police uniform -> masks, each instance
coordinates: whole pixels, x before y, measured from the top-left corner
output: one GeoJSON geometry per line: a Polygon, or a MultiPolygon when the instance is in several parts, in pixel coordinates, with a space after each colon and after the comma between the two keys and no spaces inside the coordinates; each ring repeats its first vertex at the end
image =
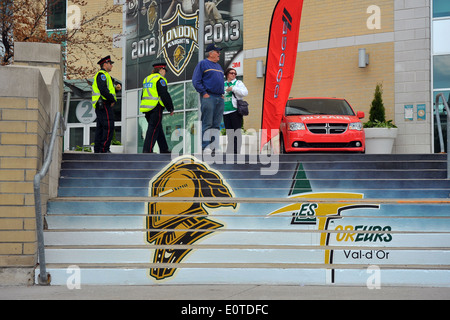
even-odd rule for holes
{"type": "MultiPolygon", "coordinates": [[[[140,107],[140,111],[143,112],[148,123],[148,127],[143,147],[143,153],[152,153],[154,145],[157,142],[161,153],[170,153],[169,148],[163,131],[162,122],[163,111],[165,107],[169,112],[173,112],[174,108],[172,100],[167,88],[167,80],[159,73],[153,73],[144,79],[140,107]]],[[[155,68],[166,68],[166,63],[157,63],[152,65],[155,68]]]]}
{"type": "Polygon", "coordinates": [[[102,68],[95,76],[93,85],[92,86],[92,103],[95,109],[97,120],[95,135],[94,153],[109,153],[109,151],[114,132],[114,114],[112,104],[117,103],[116,93],[114,85],[114,79],[110,76],[108,72],[104,70],[102,66],[106,62],[114,63],[109,56],[107,56],[98,61],[98,63],[102,68]]]}

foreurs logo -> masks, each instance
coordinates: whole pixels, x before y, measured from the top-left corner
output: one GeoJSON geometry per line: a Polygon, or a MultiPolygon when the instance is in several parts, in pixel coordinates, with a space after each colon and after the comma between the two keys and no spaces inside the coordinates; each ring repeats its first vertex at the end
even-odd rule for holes
{"type": "MultiPolygon", "coordinates": [[[[321,247],[328,247],[330,240],[330,236],[329,229],[330,221],[337,219],[342,219],[342,213],[347,210],[366,208],[373,209],[379,209],[379,205],[375,204],[360,204],[352,200],[363,199],[363,194],[355,193],[343,193],[338,192],[334,193],[307,193],[291,196],[290,199],[317,199],[317,201],[312,200],[308,201],[295,203],[269,213],[269,216],[279,214],[292,214],[291,225],[317,225],[319,231],[325,231],[320,233],[320,239],[319,243],[321,247]],[[339,199],[338,202],[329,201],[319,202],[323,199],[339,199]],[[346,203],[344,200],[350,200],[346,203]]],[[[331,266],[333,262],[333,249],[325,249],[324,263],[331,266]]],[[[334,275],[334,270],[331,271],[334,275]]]]}

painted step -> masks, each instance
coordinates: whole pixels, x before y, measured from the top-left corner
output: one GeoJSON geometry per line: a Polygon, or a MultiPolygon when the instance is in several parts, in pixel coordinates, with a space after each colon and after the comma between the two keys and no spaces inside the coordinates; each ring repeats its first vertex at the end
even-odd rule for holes
{"type": "Polygon", "coordinates": [[[48,228],[45,233],[47,267],[54,284],[65,284],[78,274],[82,284],[211,284],[215,283],[312,284],[366,285],[371,268],[379,272],[384,285],[422,285],[449,286],[450,266],[450,183],[446,178],[446,155],[338,155],[332,154],[282,155],[275,162],[251,162],[249,156],[244,157],[245,164],[198,162],[196,166],[179,168],[181,175],[170,176],[176,161],[188,161],[192,158],[171,160],[170,155],[124,155],[64,154],[58,198],[48,201],[46,220],[48,228]],[[160,202],[135,199],[148,197],[150,189],[163,198],[160,202]],[[263,171],[275,163],[277,170],[263,171]],[[189,200],[195,190],[195,202],[189,200]],[[181,196],[184,201],[177,200],[171,197],[181,196]]]}

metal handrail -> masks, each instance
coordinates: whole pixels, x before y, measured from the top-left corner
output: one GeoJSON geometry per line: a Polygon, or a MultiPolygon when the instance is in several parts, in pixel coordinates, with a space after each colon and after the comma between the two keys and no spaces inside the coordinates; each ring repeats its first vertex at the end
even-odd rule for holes
{"type": "Polygon", "coordinates": [[[440,120],[439,111],[439,99],[442,98],[443,103],[444,107],[447,112],[447,179],[450,179],[450,157],[448,153],[449,151],[450,143],[449,145],[450,133],[450,112],[449,107],[445,99],[445,97],[443,93],[439,93],[436,97],[435,110],[436,120],[438,128],[438,132],[440,144],[440,151],[441,153],[445,153],[444,143],[443,139],[442,128],[440,120]]]}
{"type": "Polygon", "coordinates": [[[46,175],[52,160],[52,156],[58,129],[61,127],[64,132],[66,129],[66,124],[60,112],[57,112],[55,116],[49,147],[42,168],[34,177],[34,193],[37,237],[38,245],[38,253],[40,272],[38,279],[39,285],[49,285],[51,280],[50,275],[46,271],[45,257],[44,240],[44,227],[41,206],[41,195],[40,191],[41,181],[46,175]]]}

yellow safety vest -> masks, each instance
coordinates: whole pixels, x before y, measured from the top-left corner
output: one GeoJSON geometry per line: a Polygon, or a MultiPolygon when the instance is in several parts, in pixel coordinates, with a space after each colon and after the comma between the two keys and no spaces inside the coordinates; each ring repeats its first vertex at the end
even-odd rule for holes
{"type": "Polygon", "coordinates": [[[157,91],[157,83],[159,79],[163,79],[167,85],[167,80],[158,73],[155,73],[148,76],[144,79],[142,97],[140,107],[140,112],[146,112],[150,111],[156,107],[159,102],[164,108],[164,104],[160,98],[157,91]]]}
{"type": "Polygon", "coordinates": [[[98,87],[97,80],[99,73],[101,73],[105,75],[109,91],[114,97],[116,101],[117,101],[115,88],[111,77],[106,71],[102,70],[101,70],[95,75],[94,80],[94,82],[92,86],[92,104],[94,108],[96,108],[96,104],[100,97],[101,97],[105,100],[107,99],[106,98],[102,96],[98,87]]]}

